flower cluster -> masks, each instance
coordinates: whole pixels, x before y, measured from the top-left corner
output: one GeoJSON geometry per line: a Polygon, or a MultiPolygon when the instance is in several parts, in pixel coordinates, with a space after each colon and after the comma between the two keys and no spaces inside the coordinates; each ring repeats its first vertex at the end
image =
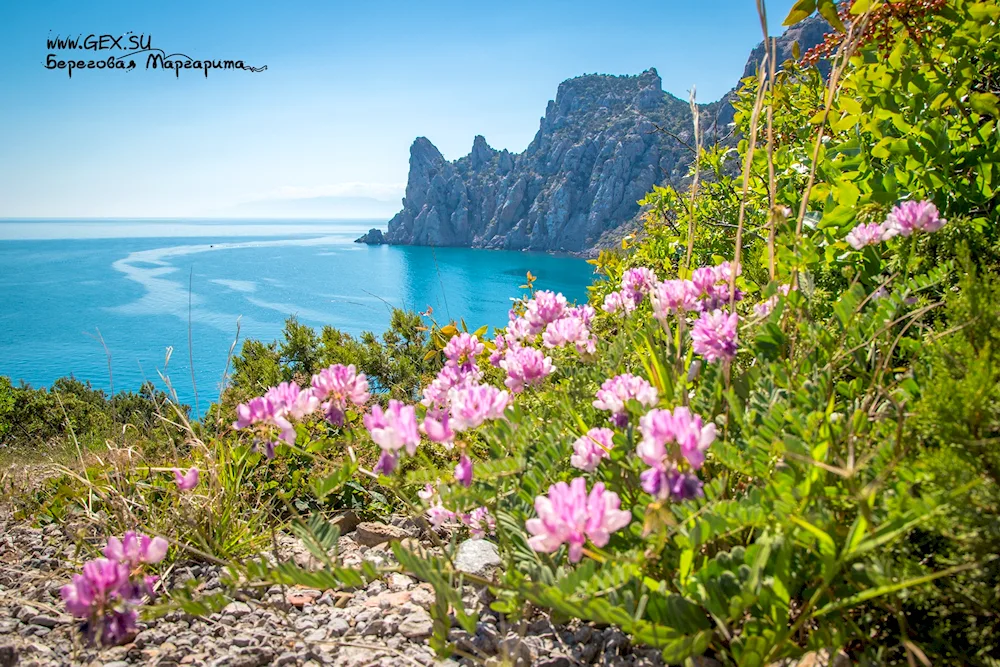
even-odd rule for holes
{"type": "Polygon", "coordinates": [[[710,313],[705,311],[694,324],[691,332],[692,346],[695,353],[703,357],[709,362],[732,359],[736,354],[738,342],[737,335],[738,315],[734,313],[727,313],[719,308],[710,313]]]}
{"type": "Polygon", "coordinates": [[[646,407],[653,407],[658,401],[657,391],[643,378],[626,373],[614,377],[604,381],[597,393],[593,405],[596,409],[609,411],[613,414],[609,419],[614,425],[620,428],[624,427],[628,422],[627,405],[628,401],[635,400],[646,407]]]}
{"type": "Polygon", "coordinates": [[[486,421],[502,418],[509,401],[509,394],[492,386],[479,384],[482,374],[475,362],[485,348],[476,336],[463,332],[452,337],[445,347],[444,352],[447,361],[435,379],[424,390],[422,404],[428,408],[421,428],[430,440],[451,446],[456,433],[478,427],[486,421]]]}
{"type": "Polygon", "coordinates": [[[519,346],[509,348],[503,358],[498,365],[507,372],[508,376],[504,383],[513,393],[521,393],[526,385],[538,385],[555,370],[550,357],[545,356],[543,352],[535,348],[519,346]]]}
{"type": "Polygon", "coordinates": [[[369,398],[368,383],[364,374],[357,374],[354,366],[335,364],[312,377],[311,386],[303,389],[296,382],[284,382],[268,390],[264,396],[255,398],[237,407],[237,419],[233,426],[236,430],[256,427],[264,440],[265,456],[273,459],[276,442],[273,431],[278,431],[278,439],[290,445],[294,445],[296,434],[292,422],[303,419],[322,408],[327,419],[334,425],[342,426],[345,411],[348,405],[363,406],[369,398]]]}
{"type": "Polygon", "coordinates": [[[385,410],[377,404],[372,407],[371,412],[363,417],[363,423],[375,443],[381,448],[382,452],[374,471],[378,473],[389,474],[395,469],[400,450],[405,449],[408,454],[412,456],[420,442],[420,437],[414,407],[392,399],[385,410]]]}
{"type": "Polygon", "coordinates": [[[63,586],[60,593],[68,612],[75,617],[83,619],[82,629],[88,641],[106,645],[121,644],[136,633],[137,609],[146,597],[152,597],[156,577],[143,575],[143,566],[159,563],[166,554],[168,543],[161,537],[152,538],[128,530],[121,539],[111,537],[104,551],[104,557],[87,562],[82,569],[82,574],[74,575],[70,584],[63,586]]]}
{"type": "Polygon", "coordinates": [[[609,294],[605,299],[602,309],[609,313],[614,313],[620,310],[627,313],[634,311],[640,304],[645,296],[649,295],[659,281],[654,271],[646,267],[640,267],[626,270],[622,277],[620,290],[609,294]]]}
{"type": "Polygon", "coordinates": [[[473,538],[481,538],[495,533],[496,521],[487,508],[483,506],[477,508],[466,514],[454,512],[444,507],[438,491],[435,485],[429,483],[417,494],[428,506],[426,513],[429,522],[437,529],[449,523],[457,521],[468,527],[473,538]]]}
{"type": "Polygon", "coordinates": [[[778,304],[779,295],[787,296],[791,289],[791,285],[785,284],[778,287],[778,293],[759,303],[754,305],[754,313],[758,318],[763,318],[768,316],[778,304]]]}
{"type": "Polygon", "coordinates": [[[364,373],[358,374],[354,365],[345,366],[340,364],[335,364],[313,376],[311,381],[312,391],[316,399],[322,402],[321,407],[329,422],[338,426],[343,426],[345,412],[349,404],[361,407],[365,405],[370,398],[368,381],[364,373]]]}
{"type": "Polygon", "coordinates": [[[855,249],[860,250],[866,246],[881,243],[897,236],[908,237],[917,231],[932,233],[940,229],[947,221],[940,217],[939,211],[933,203],[928,201],[904,201],[892,209],[883,223],[861,223],[854,228],[845,236],[845,241],[855,249]]]}
{"type": "Polygon", "coordinates": [[[636,453],[643,462],[651,467],[640,475],[643,490],[662,500],[671,497],[681,500],[701,495],[701,481],[691,472],[682,472],[683,468],[694,470],[700,469],[705,460],[705,452],[716,438],[716,426],[712,423],[705,425],[700,416],[692,414],[688,408],[681,406],[672,411],[659,409],[652,410],[640,419],[641,442],[636,448],[636,453]]]}
{"type": "Polygon", "coordinates": [[[504,383],[513,393],[520,393],[528,385],[537,385],[555,370],[550,357],[531,345],[536,343],[540,333],[542,346],[547,349],[572,346],[581,354],[594,354],[597,342],[590,329],[596,311],[590,305],[568,306],[564,295],[542,290],[535,293],[534,297],[525,304],[523,316],[512,308],[507,328],[495,339],[495,350],[490,357],[490,363],[505,370],[508,376],[504,383]]]}
{"type": "Polygon", "coordinates": [[[575,563],[581,559],[584,546],[588,539],[597,547],[606,546],[610,539],[610,534],[628,525],[631,520],[631,513],[620,509],[620,498],[616,493],[606,490],[603,483],[597,482],[588,495],[585,478],[577,477],[570,484],[559,482],[549,487],[548,495],[535,497],[535,510],[539,517],[530,519],[526,523],[526,528],[532,536],[528,539],[529,546],[536,551],[546,553],[556,552],[562,544],[569,544],[569,560],[575,563]]]}
{"type": "Polygon", "coordinates": [[[621,290],[605,298],[604,310],[610,312],[635,310],[645,296],[649,297],[654,317],[665,325],[675,317],[683,324],[689,311],[701,314],[693,326],[692,339],[694,351],[710,362],[735,357],[737,343],[736,330],[739,319],[735,313],[726,314],[725,310],[732,300],[741,301],[744,295],[738,288],[731,292],[731,283],[741,272],[741,267],[723,261],[720,265],[696,268],[689,279],[676,279],[657,281],[655,274],[648,268],[630,269],[623,278],[621,290]]]}
{"type": "Polygon", "coordinates": [[[592,428],[583,436],[577,439],[573,445],[574,452],[569,463],[574,467],[592,473],[597,467],[601,460],[610,456],[610,451],[614,446],[612,439],[614,434],[612,430],[607,428],[592,428]]]}

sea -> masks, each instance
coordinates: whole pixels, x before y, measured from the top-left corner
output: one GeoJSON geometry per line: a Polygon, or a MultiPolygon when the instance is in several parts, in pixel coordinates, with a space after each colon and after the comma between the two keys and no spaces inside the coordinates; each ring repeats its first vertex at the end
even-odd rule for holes
{"type": "Polygon", "coordinates": [[[145,380],[174,393],[199,414],[218,398],[230,356],[248,338],[271,341],[280,337],[288,316],[314,327],[329,325],[356,336],[368,330],[380,335],[388,326],[394,306],[427,313],[440,324],[463,319],[471,331],[483,325],[504,327],[512,298],[520,295],[528,270],[536,277],[535,288],[562,292],[569,300],[584,301],[594,268],[582,259],[538,253],[451,248],[361,245],[352,240],[382,221],[360,220],[0,220],[0,375],[37,387],[48,386],[59,377],[73,376],[105,391],[137,390],[145,380]]]}

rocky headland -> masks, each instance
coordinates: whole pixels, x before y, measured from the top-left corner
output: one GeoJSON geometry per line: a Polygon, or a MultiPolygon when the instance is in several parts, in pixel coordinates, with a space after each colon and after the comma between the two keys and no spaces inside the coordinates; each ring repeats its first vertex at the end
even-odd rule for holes
{"type": "MultiPolygon", "coordinates": [[[[517,154],[492,148],[483,136],[476,136],[469,155],[449,162],[426,137],[418,137],[411,146],[408,179],[402,210],[389,221],[386,234],[375,228],[359,239],[358,243],[448,246],[537,251],[586,252],[623,225],[633,224],[639,210],[638,201],[656,184],[683,185],[692,159],[693,129],[691,104],[663,91],[658,71],[651,68],[636,76],[589,74],[561,82],[555,99],[549,102],[537,133],[525,151],[517,154]]],[[[734,112],[730,101],[736,89],[720,100],[697,106],[705,143],[733,142],[730,126],[734,112]]],[[[778,39],[778,61],[790,59],[794,42],[803,51],[820,42],[829,25],[815,17],[796,26],[778,39]]],[[[752,51],[743,75],[752,77],[764,54],[763,43],[752,51]]]]}

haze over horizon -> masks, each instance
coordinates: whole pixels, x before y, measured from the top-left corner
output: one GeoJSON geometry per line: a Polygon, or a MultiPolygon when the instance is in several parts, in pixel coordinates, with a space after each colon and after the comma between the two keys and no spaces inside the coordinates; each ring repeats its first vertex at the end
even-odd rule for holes
{"type": "MultiPolygon", "coordinates": [[[[220,3],[207,8],[190,2],[136,6],[120,1],[86,5],[61,1],[43,4],[7,4],[0,12],[6,39],[0,41],[3,86],[0,95],[0,218],[340,217],[386,219],[398,210],[407,175],[409,147],[416,136],[427,136],[449,160],[467,155],[475,135],[482,134],[494,148],[522,152],[538,130],[538,121],[561,81],[584,73],[635,74],[655,66],[666,91],[684,99],[695,84],[700,102],[717,100],[737,82],[749,52],[762,36],[752,0],[714,0],[698,3],[633,1],[609,9],[596,1],[531,3],[520,1],[486,9],[451,0],[426,6],[387,1],[374,5],[307,2],[277,7],[260,2],[220,3]],[[50,50],[45,41],[56,36],[123,35],[130,32],[151,37],[152,47],[205,60],[239,60],[267,71],[211,70],[206,79],[201,70],[147,70],[145,56],[135,57],[137,69],[122,71],[45,69],[46,58],[97,60],[121,51],[50,50]]],[[[776,35],[792,0],[769,6],[771,32],[776,35]]]]}

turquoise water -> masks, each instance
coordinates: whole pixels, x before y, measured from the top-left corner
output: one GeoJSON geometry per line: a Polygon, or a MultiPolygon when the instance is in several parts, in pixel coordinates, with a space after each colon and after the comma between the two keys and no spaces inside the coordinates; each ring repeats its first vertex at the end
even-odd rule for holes
{"type": "Polygon", "coordinates": [[[106,390],[111,388],[107,359],[97,332],[109,349],[115,390],[138,388],[145,379],[164,387],[160,374],[167,376],[181,400],[194,406],[190,359],[192,353],[200,408],[217,398],[229,350],[240,328],[240,338],[276,339],[290,314],[312,326],[328,324],[355,335],[367,330],[381,333],[388,326],[390,305],[424,311],[431,306],[438,323],[463,317],[470,328],[504,325],[512,296],[516,296],[528,270],[538,277],[537,288],[559,290],[572,300],[584,300],[593,268],[581,259],[527,253],[446,248],[365,246],[352,241],[374,224],[369,221],[308,222],[304,221],[0,221],[0,374],[38,386],[48,385],[58,377],[73,375],[106,390]],[[192,346],[188,345],[189,299],[192,346]]]}

